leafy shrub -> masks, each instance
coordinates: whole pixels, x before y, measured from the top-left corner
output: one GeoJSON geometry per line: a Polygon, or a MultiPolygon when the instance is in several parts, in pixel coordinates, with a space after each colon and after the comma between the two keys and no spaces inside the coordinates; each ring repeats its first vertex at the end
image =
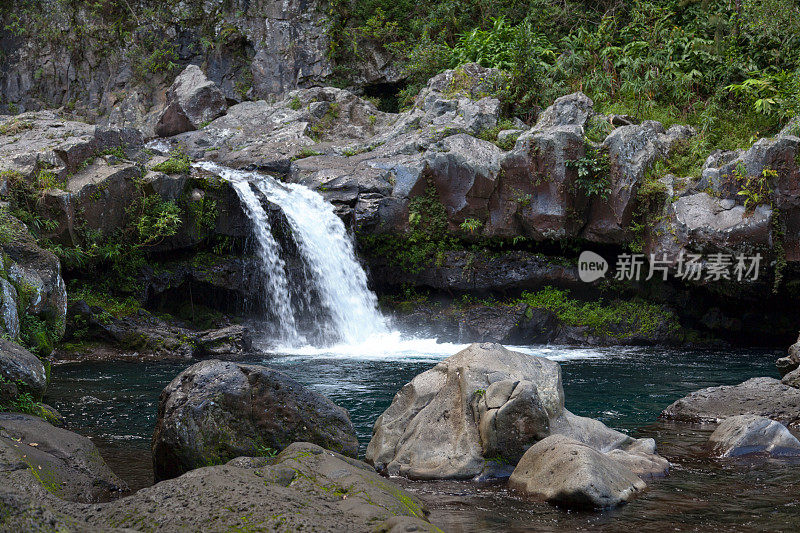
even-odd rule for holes
{"type": "Polygon", "coordinates": [[[153,166],[153,170],[159,172],[163,172],[167,174],[189,174],[191,171],[191,158],[181,150],[179,149],[172,152],[167,160],[153,166]]]}

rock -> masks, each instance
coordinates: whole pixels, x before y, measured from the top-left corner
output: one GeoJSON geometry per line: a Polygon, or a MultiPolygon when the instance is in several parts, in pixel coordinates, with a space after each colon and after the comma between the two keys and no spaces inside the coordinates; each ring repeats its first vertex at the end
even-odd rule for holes
{"type": "Polygon", "coordinates": [[[160,137],[168,137],[189,131],[195,130],[224,114],[227,109],[227,102],[222,92],[214,82],[210,81],[199,67],[195,65],[189,65],[175,80],[167,93],[167,105],[160,117],[155,127],[155,133],[160,137]]]}
{"type": "Polygon", "coordinates": [[[784,425],[764,417],[752,415],[740,415],[724,419],[710,437],[709,442],[715,454],[721,457],[733,457],[756,453],[764,453],[774,456],[800,456],[800,441],[792,435],[784,425]]]}
{"type": "Polygon", "coordinates": [[[580,290],[586,287],[578,276],[577,266],[567,264],[554,258],[523,251],[506,252],[489,256],[466,251],[444,251],[435,264],[422,265],[417,271],[412,272],[399,268],[384,256],[374,256],[367,249],[366,254],[373,283],[382,288],[409,285],[447,291],[503,292],[541,289],[546,286],[554,286],[559,288],[580,290]]]}
{"type": "Polygon", "coordinates": [[[605,451],[631,448],[637,441],[594,420],[577,417],[565,409],[559,364],[546,359],[510,351],[497,344],[474,344],[417,376],[400,390],[389,407],[377,420],[365,459],[378,470],[389,475],[400,475],[415,479],[469,479],[492,470],[497,459],[515,465],[530,446],[554,433],[564,433],[605,451]]]}
{"type": "Polygon", "coordinates": [[[310,391],[284,374],[265,367],[210,360],[196,364],[182,372],[165,388],[160,397],[157,423],[153,439],[154,470],[157,479],[171,478],[198,467],[223,462],[241,455],[260,455],[266,449],[281,450],[295,441],[312,441],[332,450],[356,457],[358,450],[358,442],[348,413],[320,394],[310,391]]]}
{"type": "Polygon", "coordinates": [[[659,123],[654,121],[645,121],[640,125],[622,126],[613,130],[603,141],[601,149],[608,154],[610,181],[610,191],[607,197],[598,197],[593,200],[589,216],[589,222],[582,235],[592,242],[606,242],[621,243],[626,241],[628,228],[632,219],[638,191],[647,171],[657,160],[666,158],[672,148],[676,143],[687,139],[696,133],[689,126],[674,126],[667,130],[659,123]]]}
{"type": "Polygon", "coordinates": [[[541,130],[534,129],[521,135],[518,139],[514,149],[504,155],[501,161],[501,178],[497,186],[497,192],[490,201],[484,235],[510,238],[520,234],[538,240],[557,240],[575,236],[583,225],[582,216],[587,204],[586,196],[575,185],[578,170],[567,163],[584,157],[585,147],[582,129],[577,125],[563,125],[541,130]]]}
{"type": "Polygon", "coordinates": [[[748,380],[738,385],[711,387],[694,392],[674,402],[661,413],[661,418],[683,422],[708,423],[716,423],[725,418],[740,415],[757,415],[777,421],[791,428],[800,424],[800,390],[783,384],[777,379],[765,377],[757,377],[748,380]]]}
{"type": "Polygon", "coordinates": [[[582,92],[579,91],[574,93],[557,98],[552,105],[547,108],[539,117],[533,130],[541,131],[567,125],[585,127],[588,121],[594,113],[592,100],[582,92]]]}
{"type": "Polygon", "coordinates": [[[288,174],[293,161],[311,154],[332,152],[352,148],[353,143],[366,140],[388,121],[388,115],[379,111],[370,103],[345,90],[327,87],[293,91],[277,102],[244,102],[230,107],[225,115],[213,121],[201,130],[188,132],[169,139],[173,146],[182,145],[189,155],[196,159],[209,159],[237,168],[252,166],[265,171],[288,174]]]}
{"type": "Polygon", "coordinates": [[[43,364],[36,356],[14,342],[0,337],[0,377],[5,380],[19,384],[23,390],[30,392],[35,399],[40,400],[44,394],[47,386],[47,373],[43,364]]]}
{"type": "Polygon", "coordinates": [[[2,324],[10,337],[16,339],[19,334],[19,312],[38,316],[44,320],[58,336],[63,335],[67,303],[66,287],[62,278],[60,261],[53,253],[40,247],[25,225],[11,215],[6,205],[0,205],[0,227],[2,231],[0,237],[0,248],[5,258],[0,270],[6,279],[2,283],[2,324]]]}
{"type": "Polygon", "coordinates": [[[781,383],[795,388],[800,389],[800,369],[797,368],[782,376],[781,383]]]}
{"type": "Polygon", "coordinates": [[[12,171],[21,174],[25,179],[32,180],[40,169],[48,168],[61,179],[66,178],[68,174],[76,172],[84,161],[107,149],[121,147],[132,150],[141,147],[143,143],[142,135],[138,131],[128,128],[106,128],[62,119],[54,111],[28,112],[6,120],[2,124],[7,133],[0,136],[0,173],[12,171]],[[16,130],[8,127],[10,122],[21,126],[16,130]]]}
{"type": "Polygon", "coordinates": [[[784,376],[787,374],[800,367],[800,338],[798,341],[789,347],[787,356],[781,358],[776,361],[776,366],[781,375],[784,376]]]}
{"type": "Polygon", "coordinates": [[[16,531],[59,530],[113,531],[152,530],[170,531],[185,530],[222,531],[241,529],[304,531],[311,530],[368,533],[376,531],[438,531],[427,519],[429,512],[417,497],[377,474],[366,464],[307,443],[294,443],[273,459],[240,457],[223,465],[201,468],[141,490],[131,496],[105,503],[87,505],[63,501],[48,492],[34,480],[27,469],[14,473],[0,472],[0,498],[4,511],[3,528],[16,531]]]}
{"type": "Polygon", "coordinates": [[[37,481],[52,494],[62,499],[85,503],[98,501],[127,490],[126,484],[114,475],[102,459],[93,443],[87,438],[66,430],[55,427],[41,419],[30,415],[11,413],[0,413],[0,472],[31,472],[37,481]]]}
{"type": "Polygon", "coordinates": [[[614,507],[630,500],[646,488],[645,483],[630,470],[610,457],[585,444],[561,435],[552,435],[531,446],[522,458],[509,479],[509,487],[532,497],[572,509],[600,509],[614,507]]]}
{"type": "Polygon", "coordinates": [[[495,307],[478,305],[465,310],[460,320],[459,342],[494,342],[502,344],[525,344],[546,343],[551,341],[558,335],[561,325],[556,316],[547,310],[530,308],[527,304],[519,304],[512,307],[501,305],[495,307]]]}
{"type": "Polygon", "coordinates": [[[440,199],[446,210],[452,231],[458,231],[461,223],[468,219],[473,219],[483,222],[487,212],[490,199],[495,190],[501,169],[500,164],[501,151],[497,146],[487,141],[480,140],[465,134],[459,134],[447,137],[438,143],[430,146],[425,155],[425,161],[430,182],[435,186],[440,199]]]}
{"type": "Polygon", "coordinates": [[[675,202],[668,205],[665,217],[659,221],[654,231],[649,232],[645,251],[659,258],[664,258],[674,266],[681,254],[716,251],[731,255],[745,254],[749,257],[749,252],[758,246],[760,250],[769,250],[772,246],[772,209],[766,205],[759,205],[753,212],[749,212],[741,205],[737,205],[732,201],[713,197],[704,192],[679,197],[675,202]]]}
{"type": "Polygon", "coordinates": [[[63,244],[80,244],[79,228],[84,225],[89,229],[97,231],[103,236],[111,235],[123,228],[129,217],[128,210],[130,206],[141,193],[136,181],[141,177],[141,168],[134,163],[113,161],[109,158],[98,157],[87,166],[68,178],[64,189],[51,189],[45,192],[43,199],[43,206],[50,218],[58,223],[58,227],[47,236],[63,244]]]}

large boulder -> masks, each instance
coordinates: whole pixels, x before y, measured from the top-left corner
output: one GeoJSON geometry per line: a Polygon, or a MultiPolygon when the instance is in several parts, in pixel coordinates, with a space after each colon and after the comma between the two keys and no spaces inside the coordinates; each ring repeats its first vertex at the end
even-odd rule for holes
{"type": "Polygon", "coordinates": [[[7,382],[13,382],[19,385],[37,399],[41,399],[47,387],[47,373],[41,361],[34,355],[14,342],[0,337],[0,377],[7,382]]]}
{"type": "Polygon", "coordinates": [[[168,137],[189,131],[195,130],[224,114],[227,109],[227,102],[224,95],[214,82],[210,81],[199,67],[195,65],[189,65],[175,80],[167,93],[167,105],[161,114],[155,128],[156,135],[163,137],[168,137]]]}
{"type": "Polygon", "coordinates": [[[740,415],[724,419],[709,438],[709,442],[715,454],[722,457],[732,457],[756,453],[764,453],[774,456],[800,456],[800,441],[790,433],[786,427],[780,423],[761,416],[751,415],[740,415]]]}
{"type": "Polygon", "coordinates": [[[756,377],[737,385],[729,385],[706,388],[692,393],[674,402],[661,413],[661,418],[683,422],[706,423],[716,423],[725,418],[740,415],[757,415],[777,421],[790,427],[797,427],[800,423],[800,390],[781,383],[778,379],[766,377],[756,377]]]}
{"type": "Polygon", "coordinates": [[[508,350],[501,345],[485,343],[472,345],[416,377],[399,391],[389,408],[377,419],[365,459],[383,473],[418,479],[469,479],[483,474],[490,475],[497,463],[516,464],[530,446],[554,433],[566,434],[605,452],[615,449],[628,449],[638,442],[596,421],[576,416],[564,409],[564,397],[559,364],[549,360],[508,350]]]}
{"type": "Polygon", "coordinates": [[[2,529],[10,531],[50,531],[54,530],[107,531],[224,531],[237,530],[280,531],[343,531],[359,533],[425,531],[440,531],[428,522],[429,511],[417,497],[377,474],[366,464],[308,443],[294,443],[273,459],[240,457],[223,465],[201,468],[141,490],[130,496],[106,503],[82,504],[64,501],[50,493],[36,481],[29,469],[10,472],[0,468],[0,503],[3,509],[2,529]]]}
{"type": "Polygon", "coordinates": [[[531,446],[524,455],[509,479],[509,487],[526,495],[568,508],[587,509],[598,509],[614,507],[631,499],[646,488],[646,484],[628,468],[612,458],[583,443],[561,435],[552,435],[531,446]]]}
{"type": "Polygon", "coordinates": [[[152,446],[154,470],[157,479],[171,478],[198,467],[222,463],[241,455],[262,455],[272,450],[279,451],[296,441],[308,441],[352,457],[358,454],[358,441],[348,413],[323,396],[307,389],[283,373],[261,366],[209,360],[193,365],[181,373],[165,388],[160,397],[157,421],[152,446]]]}
{"type": "MultiPolygon", "coordinates": [[[[0,470],[7,475],[28,473],[48,491],[59,498],[76,502],[93,502],[103,500],[127,490],[126,484],[112,473],[101,457],[95,445],[87,438],[64,429],[58,428],[35,416],[12,413],[0,413],[0,470]]],[[[7,490],[13,484],[9,484],[4,486],[7,490]]]]}
{"type": "Polygon", "coordinates": [[[776,366],[782,377],[800,367],[800,338],[799,340],[789,347],[787,356],[780,358],[776,361],[776,366]]]}

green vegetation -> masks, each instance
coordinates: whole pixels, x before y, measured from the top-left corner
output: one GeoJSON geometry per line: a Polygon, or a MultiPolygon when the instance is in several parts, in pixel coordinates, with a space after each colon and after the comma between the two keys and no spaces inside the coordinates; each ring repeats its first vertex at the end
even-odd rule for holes
{"type": "Polygon", "coordinates": [[[494,94],[502,99],[509,113],[527,119],[560,95],[581,89],[595,101],[598,111],[633,115],[640,119],[656,119],[669,125],[678,121],[695,125],[710,147],[735,148],[745,144],[754,134],[774,132],[779,122],[800,112],[800,6],[792,0],[744,0],[733,4],[720,0],[639,0],[632,2],[609,0],[598,2],[535,0],[501,0],[489,3],[476,0],[440,1],[334,0],[329,7],[330,54],[343,74],[362,57],[358,44],[365,39],[378,44],[397,59],[408,77],[409,85],[402,95],[406,105],[432,75],[470,61],[509,72],[509,80],[494,94]]]}
{"type": "Polygon", "coordinates": [[[323,153],[307,148],[302,148],[296,155],[292,157],[292,160],[297,160],[320,155],[323,155],[323,153]]]}
{"type": "Polygon", "coordinates": [[[624,301],[618,300],[607,302],[602,300],[585,302],[571,298],[568,291],[549,287],[536,292],[524,292],[520,300],[533,308],[550,309],[565,325],[586,327],[591,335],[604,335],[624,340],[636,337],[651,338],[659,332],[677,333],[680,329],[680,324],[675,314],[665,308],[638,298],[624,301]]]}
{"type": "Polygon", "coordinates": [[[0,403],[0,412],[7,412],[22,413],[37,416],[51,422],[57,421],[57,417],[54,414],[48,407],[41,403],[36,401],[30,392],[26,391],[26,385],[20,381],[15,382],[8,380],[4,377],[0,375],[0,388],[10,385],[14,386],[18,391],[16,396],[0,403]]]}
{"type": "Polygon", "coordinates": [[[317,141],[321,140],[325,133],[330,130],[336,120],[339,116],[339,104],[333,101],[328,107],[322,118],[321,118],[314,124],[310,127],[310,137],[317,141]]]}
{"type": "Polygon", "coordinates": [[[590,198],[596,196],[605,199],[611,191],[609,169],[608,155],[606,151],[598,149],[587,143],[584,157],[577,160],[566,162],[567,166],[577,169],[577,176],[574,184],[576,189],[590,198]]]}
{"type": "Polygon", "coordinates": [[[153,166],[153,170],[159,172],[163,172],[167,174],[189,174],[191,171],[191,159],[181,150],[179,149],[172,152],[169,158],[161,163],[153,166]]]}
{"type": "Polygon", "coordinates": [[[744,207],[749,212],[754,211],[756,207],[762,204],[771,204],[772,189],[770,187],[770,180],[775,180],[778,176],[777,171],[769,169],[764,169],[760,175],[754,176],[748,175],[746,170],[742,164],[734,172],[735,177],[740,186],[740,190],[736,193],[744,198],[744,207]]]}

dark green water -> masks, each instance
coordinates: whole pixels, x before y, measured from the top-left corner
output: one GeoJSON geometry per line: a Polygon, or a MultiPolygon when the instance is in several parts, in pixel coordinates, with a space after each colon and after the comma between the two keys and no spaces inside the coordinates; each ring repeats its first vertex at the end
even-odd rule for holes
{"type": "MultiPolygon", "coordinates": [[[[502,486],[465,483],[403,483],[427,501],[433,512],[433,522],[449,532],[509,531],[620,530],[633,528],[637,531],[706,530],[712,527],[722,531],[800,530],[800,465],[762,461],[754,465],[709,460],[701,451],[709,430],[656,423],[658,414],[673,401],[701,387],[738,383],[754,376],[777,376],[773,362],[781,354],[773,351],[734,351],[692,352],[647,348],[611,348],[589,352],[596,358],[561,360],[567,407],[575,413],[599,419],[614,428],[640,436],[654,436],[661,452],[675,464],[669,477],[651,482],[649,490],[634,502],[615,511],[598,514],[567,513],[540,503],[522,501],[507,494],[502,486]]],[[[159,392],[186,365],[170,363],[94,363],[56,366],[47,399],[66,417],[72,429],[92,437],[113,469],[137,489],[150,483],[149,449],[159,392]]],[[[374,421],[390,403],[396,391],[417,374],[435,365],[435,360],[396,359],[376,360],[318,356],[277,358],[268,362],[349,410],[363,446],[368,442],[374,421]]],[[[553,350],[548,354],[555,358],[582,356],[586,350],[553,350]]]]}

